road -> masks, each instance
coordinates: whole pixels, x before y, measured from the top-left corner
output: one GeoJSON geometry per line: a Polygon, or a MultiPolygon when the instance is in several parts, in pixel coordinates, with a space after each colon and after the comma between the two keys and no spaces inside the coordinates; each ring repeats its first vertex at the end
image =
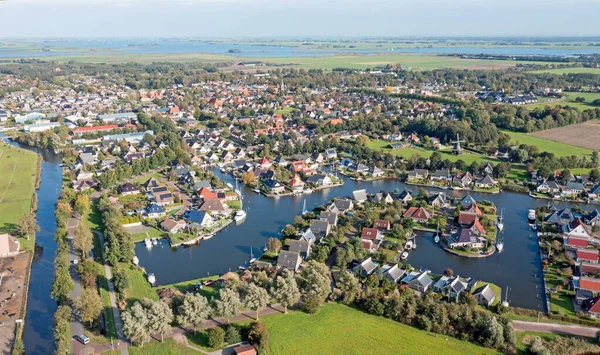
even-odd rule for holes
{"type": "MultiPolygon", "coordinates": [[[[73,238],[68,238],[67,242],[68,242],[70,250],[69,253],[70,274],[73,281],[74,286],[70,296],[72,301],[81,296],[81,290],[82,290],[79,271],[77,273],[77,265],[73,264],[75,260],[79,261],[80,257],[80,252],[73,247],[73,238]]],[[[78,314],[73,313],[73,316],[71,322],[71,336],[85,334],[85,329],[83,324],[79,318],[78,314]]]]}
{"type": "Polygon", "coordinates": [[[598,328],[587,327],[575,325],[567,325],[551,323],[533,322],[520,321],[514,320],[513,325],[515,330],[521,332],[527,331],[549,333],[590,337],[596,337],[596,334],[600,329],[598,328]]]}

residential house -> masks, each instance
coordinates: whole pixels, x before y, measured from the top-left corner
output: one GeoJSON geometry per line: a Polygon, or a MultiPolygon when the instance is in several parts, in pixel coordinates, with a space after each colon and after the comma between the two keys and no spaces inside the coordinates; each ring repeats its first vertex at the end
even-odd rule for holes
{"type": "Polygon", "coordinates": [[[407,285],[410,288],[420,293],[424,293],[432,286],[433,282],[429,275],[429,271],[424,271],[422,272],[416,271],[410,273],[402,279],[402,283],[407,285]]]}
{"type": "Polygon", "coordinates": [[[560,186],[554,181],[543,180],[536,188],[537,192],[546,194],[553,195],[560,193],[560,186]]]}
{"type": "Polygon", "coordinates": [[[492,179],[490,175],[487,175],[481,179],[477,179],[475,182],[475,186],[479,188],[491,188],[495,186],[496,184],[496,182],[492,179]]]}
{"type": "Polygon", "coordinates": [[[353,268],[353,272],[357,273],[360,275],[365,277],[370,275],[371,274],[377,269],[378,265],[377,263],[373,261],[371,257],[369,257],[357,265],[353,268]]]}
{"type": "Polygon", "coordinates": [[[584,216],[584,220],[586,224],[593,227],[594,226],[598,223],[600,222],[600,213],[596,208],[595,210],[590,213],[589,213],[584,216]]]}
{"type": "Polygon", "coordinates": [[[275,194],[280,194],[284,192],[285,190],[285,186],[276,180],[274,179],[268,179],[263,182],[264,185],[270,193],[275,194]]]}
{"type": "Polygon", "coordinates": [[[589,239],[591,236],[590,232],[588,228],[582,221],[580,218],[576,218],[571,222],[562,226],[563,236],[567,238],[573,237],[589,239]]]}
{"type": "Polygon", "coordinates": [[[220,200],[206,200],[208,201],[204,201],[199,204],[198,209],[200,211],[210,212],[214,214],[223,214],[227,213],[227,209],[223,202],[220,200]]]}
{"type": "Polygon", "coordinates": [[[584,185],[581,183],[571,181],[570,180],[562,190],[562,194],[565,196],[576,197],[580,195],[584,190],[584,185]]]}
{"type": "Polygon", "coordinates": [[[373,228],[383,232],[389,231],[391,228],[391,224],[389,220],[376,219],[373,224],[373,228]]]}
{"type": "Polygon", "coordinates": [[[451,177],[450,172],[450,171],[446,169],[442,169],[440,170],[436,170],[431,173],[430,177],[432,181],[438,181],[445,182],[449,181],[451,177]]]}
{"type": "Polygon", "coordinates": [[[165,211],[162,207],[155,203],[153,203],[146,207],[145,212],[148,218],[154,219],[156,218],[160,218],[166,215],[165,211]]]}
{"type": "Polygon", "coordinates": [[[426,179],[429,175],[429,171],[425,169],[415,169],[411,171],[408,171],[407,173],[407,177],[410,179],[426,179]]]}
{"type": "Polygon", "coordinates": [[[403,213],[403,218],[410,218],[414,220],[415,222],[420,223],[427,223],[430,217],[430,216],[429,212],[422,207],[411,207],[403,213]]]}
{"type": "Polygon", "coordinates": [[[588,299],[583,302],[583,308],[589,317],[596,318],[596,319],[600,318],[600,302],[597,302],[600,300],[600,296],[595,296],[595,297],[588,299]]]}
{"type": "Polygon", "coordinates": [[[336,159],[337,157],[337,151],[334,149],[327,149],[325,152],[325,157],[327,160],[336,159]]]}
{"type": "Polygon", "coordinates": [[[580,248],[575,251],[576,257],[576,261],[579,262],[593,263],[596,264],[598,263],[598,250],[594,249],[588,249],[580,248]]]}
{"type": "Polygon", "coordinates": [[[406,190],[404,190],[399,194],[397,198],[403,203],[405,204],[413,200],[412,196],[410,192],[406,190]]]}
{"type": "Polygon", "coordinates": [[[18,239],[8,234],[0,234],[0,257],[4,257],[18,254],[20,250],[20,243],[18,239]]]}
{"type": "Polygon", "coordinates": [[[294,240],[290,243],[289,250],[290,252],[294,252],[298,253],[301,257],[302,259],[306,259],[310,257],[311,254],[312,244],[311,242],[304,240],[294,240]]]}
{"type": "Polygon", "coordinates": [[[374,166],[370,168],[368,174],[373,177],[380,177],[384,175],[384,171],[381,169],[377,167],[374,166]]]}
{"type": "Polygon", "coordinates": [[[325,174],[315,174],[307,178],[307,182],[312,184],[316,186],[328,186],[332,184],[332,181],[329,175],[325,174]]]}
{"type": "Polygon", "coordinates": [[[119,191],[121,196],[126,196],[130,195],[139,194],[140,193],[140,189],[135,185],[130,183],[125,183],[119,187],[119,191]]]}
{"type": "MultiPolygon", "coordinates": [[[[405,276],[406,272],[407,271],[401,268],[397,266],[399,265],[397,264],[392,265],[394,266],[381,268],[383,269],[381,270],[385,269],[383,273],[384,278],[385,278],[395,283],[397,283],[405,276]]],[[[388,266],[390,265],[385,265],[388,266]]]]}
{"type": "Polygon", "coordinates": [[[446,193],[441,192],[430,196],[428,196],[427,200],[428,204],[434,207],[439,209],[448,207],[448,202],[446,197],[446,193]]]}
{"type": "Polygon", "coordinates": [[[319,217],[322,220],[326,220],[332,227],[337,226],[338,216],[338,214],[330,212],[325,211],[321,211],[319,217]]]}
{"type": "Polygon", "coordinates": [[[550,215],[546,220],[546,222],[551,223],[562,225],[568,224],[568,223],[572,222],[575,218],[571,209],[569,208],[563,208],[565,209],[555,211],[555,212],[550,215]]]}
{"type": "Polygon", "coordinates": [[[367,201],[367,194],[365,189],[360,189],[362,190],[357,190],[353,191],[353,198],[356,203],[361,204],[367,201]]]}
{"type": "Polygon", "coordinates": [[[305,184],[302,180],[298,174],[295,174],[293,178],[289,181],[288,185],[292,190],[293,192],[298,193],[296,192],[301,192],[304,190],[304,186],[305,184]]]}
{"type": "Polygon", "coordinates": [[[201,211],[189,210],[184,214],[184,218],[187,220],[191,227],[196,226],[200,228],[206,228],[212,226],[215,222],[214,218],[210,215],[208,211],[201,211]]]}
{"type": "Polygon", "coordinates": [[[339,198],[334,200],[332,204],[328,206],[327,210],[334,213],[338,214],[347,212],[352,211],[354,206],[352,200],[345,198],[339,198]]]}
{"type": "Polygon", "coordinates": [[[451,248],[461,247],[468,248],[484,248],[485,238],[481,236],[481,234],[477,232],[475,228],[467,228],[459,228],[455,233],[451,234],[449,244],[451,248]]]}
{"type": "Polygon", "coordinates": [[[168,218],[161,222],[161,228],[167,232],[173,234],[178,233],[184,230],[186,230],[185,229],[187,225],[185,221],[181,220],[176,220],[172,218],[168,218]]]}
{"type": "Polygon", "coordinates": [[[298,252],[290,251],[280,251],[277,261],[277,267],[284,268],[293,271],[297,271],[302,261],[300,254],[298,252]]]}
{"type": "Polygon", "coordinates": [[[467,171],[467,172],[459,174],[454,178],[454,182],[464,187],[468,187],[469,186],[473,183],[474,179],[471,173],[467,171]]]}
{"type": "Polygon", "coordinates": [[[318,240],[319,240],[329,235],[331,228],[327,220],[325,220],[314,219],[311,223],[309,228],[318,240]]]}
{"type": "Polygon", "coordinates": [[[485,284],[485,285],[477,288],[473,293],[473,295],[480,305],[482,305],[486,307],[488,307],[492,305],[496,299],[496,295],[492,289],[491,288],[489,284],[485,284]]]}

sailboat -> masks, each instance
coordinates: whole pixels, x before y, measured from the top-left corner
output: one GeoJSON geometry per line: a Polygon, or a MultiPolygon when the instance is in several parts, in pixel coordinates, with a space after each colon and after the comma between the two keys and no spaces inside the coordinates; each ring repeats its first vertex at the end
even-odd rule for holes
{"type": "Polygon", "coordinates": [[[500,238],[498,238],[496,242],[496,250],[497,248],[498,252],[502,252],[503,250],[503,248],[504,244],[502,239],[500,238]]]}
{"type": "Polygon", "coordinates": [[[235,180],[235,188],[234,192],[241,198],[239,199],[243,199],[242,193],[240,189],[239,190],[238,182],[239,181],[235,180]]]}
{"type": "Polygon", "coordinates": [[[506,300],[502,301],[502,305],[506,307],[510,306],[509,305],[508,298],[508,285],[506,289],[506,294],[505,299],[506,300]]]}
{"type": "Polygon", "coordinates": [[[306,214],[307,212],[308,214],[308,210],[306,208],[306,199],[304,199],[302,211],[302,215],[306,214]]]}
{"type": "Polygon", "coordinates": [[[435,243],[439,243],[440,242],[439,229],[439,223],[438,221],[436,232],[436,234],[434,238],[435,243]]]}
{"type": "Polygon", "coordinates": [[[499,231],[503,231],[504,226],[503,215],[503,209],[501,209],[501,212],[499,217],[498,218],[497,227],[499,231]]]}
{"type": "Polygon", "coordinates": [[[258,259],[256,258],[255,258],[253,254],[252,248],[251,246],[251,251],[250,256],[251,258],[249,262],[250,264],[256,261],[258,259]]]}

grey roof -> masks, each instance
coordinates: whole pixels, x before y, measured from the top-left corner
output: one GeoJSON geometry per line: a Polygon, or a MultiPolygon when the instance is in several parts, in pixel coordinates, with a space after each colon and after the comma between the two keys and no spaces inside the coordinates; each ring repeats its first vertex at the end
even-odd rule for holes
{"type": "Polygon", "coordinates": [[[312,175],[307,178],[307,182],[311,183],[316,184],[321,180],[325,178],[327,176],[324,174],[316,174],[312,175]]]}
{"type": "Polygon", "coordinates": [[[357,201],[363,201],[367,200],[367,196],[365,188],[361,190],[357,190],[353,191],[353,198],[357,201]]]}
{"type": "Polygon", "coordinates": [[[302,253],[307,253],[310,251],[311,245],[312,244],[305,240],[295,240],[291,242],[289,247],[289,251],[293,252],[302,253]]]}
{"type": "Polygon", "coordinates": [[[270,189],[282,187],[284,186],[276,180],[274,179],[269,179],[265,181],[264,180],[264,185],[269,189],[270,189]]]}
{"type": "Polygon", "coordinates": [[[482,286],[476,289],[473,294],[476,296],[480,295],[482,297],[489,303],[493,302],[496,296],[495,294],[489,285],[489,284],[484,285],[486,286],[482,286]]]}
{"type": "Polygon", "coordinates": [[[204,187],[209,188],[211,188],[211,184],[210,181],[206,180],[201,180],[196,182],[195,182],[194,186],[196,190],[199,190],[204,187]]]}
{"type": "Polygon", "coordinates": [[[327,220],[329,224],[335,226],[337,223],[337,214],[336,214],[332,212],[321,211],[319,217],[320,219],[327,220]]]}
{"type": "Polygon", "coordinates": [[[298,266],[301,261],[301,258],[299,253],[291,251],[280,251],[277,262],[277,266],[283,267],[290,270],[296,270],[298,266]]]}
{"type": "Polygon", "coordinates": [[[552,214],[546,219],[547,222],[552,223],[564,224],[569,223],[574,220],[574,217],[572,212],[570,208],[564,208],[564,209],[556,211],[552,214]]]}
{"type": "Polygon", "coordinates": [[[420,284],[423,288],[426,288],[430,286],[433,282],[431,278],[429,276],[427,272],[423,272],[413,280],[412,279],[411,283],[416,283],[420,284]]]}
{"type": "Polygon", "coordinates": [[[399,268],[397,264],[396,264],[384,272],[384,277],[385,277],[393,281],[397,281],[407,273],[404,269],[399,268]]]}
{"type": "Polygon", "coordinates": [[[202,224],[208,217],[208,213],[204,211],[199,211],[191,210],[186,212],[185,218],[189,221],[193,223],[195,223],[202,224]]]}
{"type": "Polygon", "coordinates": [[[163,208],[160,206],[154,203],[153,203],[146,207],[146,211],[148,214],[157,213],[163,213],[165,212],[163,208]]]}
{"type": "Polygon", "coordinates": [[[566,184],[566,188],[568,189],[575,190],[583,190],[584,188],[583,184],[581,183],[573,182],[569,182],[566,184]]]}
{"type": "Polygon", "coordinates": [[[316,219],[311,222],[310,229],[315,235],[322,235],[326,236],[326,234],[328,234],[330,228],[329,224],[327,220],[318,220],[316,219]]]}
{"type": "Polygon", "coordinates": [[[449,177],[450,175],[450,174],[449,170],[445,169],[440,169],[442,170],[436,170],[432,172],[431,176],[434,177],[449,177]]]}

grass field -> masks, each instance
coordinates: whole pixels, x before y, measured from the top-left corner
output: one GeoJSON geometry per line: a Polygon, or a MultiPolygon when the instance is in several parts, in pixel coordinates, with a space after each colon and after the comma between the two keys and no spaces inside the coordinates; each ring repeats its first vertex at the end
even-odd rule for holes
{"type": "Polygon", "coordinates": [[[125,269],[127,273],[129,281],[129,287],[126,288],[127,301],[127,305],[131,306],[137,301],[147,298],[153,300],[158,300],[158,296],[155,289],[153,289],[147,280],[146,277],[142,271],[129,263],[121,263],[119,266],[125,269]]]}
{"type": "Polygon", "coordinates": [[[181,344],[176,343],[173,339],[167,338],[162,342],[154,341],[147,343],[142,347],[129,347],[129,354],[134,355],[162,355],[166,354],[173,355],[183,355],[196,354],[197,352],[181,344]]]}
{"type": "MultiPolygon", "coordinates": [[[[193,290],[193,286],[200,282],[208,280],[216,280],[220,277],[216,275],[213,276],[195,279],[178,283],[159,286],[158,289],[165,288],[174,288],[178,290],[183,293],[188,292],[193,290]]],[[[198,292],[210,300],[214,299],[218,297],[219,287],[205,286],[198,292]]]]}
{"type": "Polygon", "coordinates": [[[518,132],[514,132],[506,130],[502,130],[503,133],[508,134],[511,138],[511,144],[524,144],[537,146],[541,152],[547,152],[552,153],[559,157],[563,156],[578,155],[591,155],[593,151],[589,149],[541,138],[536,137],[532,135],[518,132]]]}
{"type": "Polygon", "coordinates": [[[166,234],[162,232],[162,231],[155,228],[149,228],[148,232],[142,233],[137,233],[131,234],[132,240],[135,243],[143,241],[147,238],[161,238],[166,234]]]}
{"type": "Polygon", "coordinates": [[[545,73],[561,75],[562,74],[596,74],[600,75],[600,68],[590,68],[577,67],[573,68],[567,68],[547,69],[531,71],[531,73],[538,74],[545,74],[545,73]]]}
{"type": "MultiPolygon", "coordinates": [[[[32,205],[32,198],[35,187],[38,155],[32,152],[16,148],[0,141],[0,170],[2,173],[0,179],[0,233],[7,233],[15,235],[19,219],[30,212],[32,205]]],[[[20,238],[21,250],[33,250],[35,240],[35,236],[30,236],[28,241],[24,238],[20,238]]]]}
{"type": "Polygon", "coordinates": [[[551,106],[552,107],[560,105],[561,106],[568,106],[576,108],[581,111],[596,108],[600,108],[600,106],[595,106],[591,104],[595,99],[600,99],[600,93],[576,92],[564,92],[563,95],[566,96],[562,99],[548,102],[541,102],[525,106],[530,110],[539,107],[551,106]],[[585,101],[581,103],[579,102],[575,102],[575,97],[581,97],[585,98],[585,101]]]}
{"type": "MultiPolygon", "coordinates": [[[[372,149],[378,149],[384,152],[407,159],[411,157],[415,154],[418,154],[422,157],[427,158],[435,151],[427,150],[421,148],[411,147],[395,149],[385,148],[389,143],[389,142],[382,140],[371,140],[366,146],[372,149]]],[[[498,164],[498,161],[489,157],[479,155],[467,152],[460,155],[452,154],[450,150],[440,150],[443,159],[447,159],[453,162],[459,160],[463,160],[468,165],[474,162],[482,163],[483,162],[490,162],[494,164],[498,164]]]]}
{"type": "Polygon", "coordinates": [[[497,352],[466,342],[444,336],[439,336],[381,317],[373,316],[339,304],[327,304],[315,315],[310,315],[292,310],[288,315],[280,314],[262,317],[261,319],[268,327],[270,334],[270,354],[332,354],[336,353],[347,354],[468,354],[496,354],[497,352]]]}

